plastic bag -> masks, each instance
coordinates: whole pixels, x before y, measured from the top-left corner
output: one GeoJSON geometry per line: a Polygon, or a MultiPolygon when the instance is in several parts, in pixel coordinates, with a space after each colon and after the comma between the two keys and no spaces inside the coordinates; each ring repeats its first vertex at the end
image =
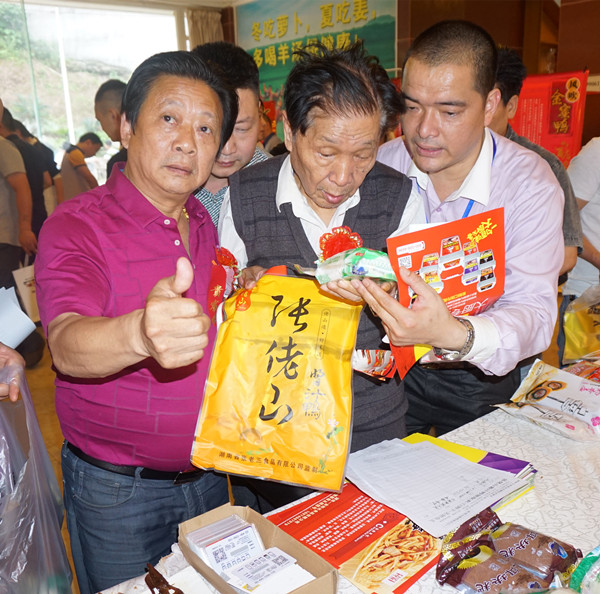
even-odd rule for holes
{"type": "Polygon", "coordinates": [[[0,383],[9,383],[12,378],[18,378],[21,396],[16,403],[5,400],[0,401],[0,591],[4,594],[70,594],[72,575],[61,532],[64,510],[61,493],[42,436],[22,368],[8,366],[0,370],[0,383]]]}
{"type": "Polygon", "coordinates": [[[565,348],[562,362],[567,363],[576,361],[595,351],[600,350],[600,286],[594,286],[589,288],[579,297],[571,302],[566,309],[564,316],[565,348]]]}

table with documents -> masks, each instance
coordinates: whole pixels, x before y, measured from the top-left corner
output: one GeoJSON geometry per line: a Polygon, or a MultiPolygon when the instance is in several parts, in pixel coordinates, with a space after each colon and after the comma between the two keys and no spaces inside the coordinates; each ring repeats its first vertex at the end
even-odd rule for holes
{"type": "MultiPolygon", "coordinates": [[[[453,442],[528,461],[538,470],[534,483],[534,488],[498,511],[501,521],[518,523],[578,547],[586,554],[600,543],[600,442],[581,443],[566,438],[499,410],[446,434],[443,438],[453,442]]],[[[433,568],[408,590],[411,594],[428,594],[438,591],[449,591],[437,584],[433,568]]],[[[105,590],[104,594],[143,592],[143,577],[105,590]]],[[[338,590],[339,594],[356,594],[361,591],[340,575],[338,590]]],[[[181,553],[176,553],[170,564],[161,563],[166,577],[175,569],[181,567],[176,558],[181,553]]],[[[209,586],[209,591],[215,591],[209,586]]]]}

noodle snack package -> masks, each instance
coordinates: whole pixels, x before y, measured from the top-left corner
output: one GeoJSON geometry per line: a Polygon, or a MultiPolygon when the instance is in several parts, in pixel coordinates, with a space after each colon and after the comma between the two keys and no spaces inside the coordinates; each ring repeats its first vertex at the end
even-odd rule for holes
{"type": "Polygon", "coordinates": [[[594,382],[600,383],[600,351],[596,351],[589,354],[580,360],[563,369],[570,373],[594,382]]]}
{"type": "Polygon", "coordinates": [[[600,385],[596,382],[556,368],[538,359],[509,402],[497,406],[509,413],[529,420],[538,425],[577,441],[594,441],[600,439],[600,385]]]}
{"type": "Polygon", "coordinates": [[[442,551],[436,572],[436,579],[441,584],[448,584],[467,594],[486,592],[497,594],[508,592],[540,591],[552,585],[564,586],[568,583],[582,552],[567,544],[520,525],[511,523],[502,523],[495,513],[487,509],[446,536],[442,544],[442,551]]]}

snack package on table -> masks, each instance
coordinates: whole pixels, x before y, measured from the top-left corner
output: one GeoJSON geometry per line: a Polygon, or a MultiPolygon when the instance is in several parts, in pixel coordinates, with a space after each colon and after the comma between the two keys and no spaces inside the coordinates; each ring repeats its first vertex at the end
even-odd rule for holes
{"type": "Polygon", "coordinates": [[[513,396],[510,403],[496,405],[509,413],[529,420],[554,432],[578,441],[594,441],[600,439],[600,387],[598,383],[556,368],[537,359],[527,376],[513,396]]]}
{"type": "Polygon", "coordinates": [[[503,523],[491,509],[486,509],[453,532],[448,533],[442,544],[442,551],[436,572],[436,579],[441,584],[448,584],[465,593],[488,592],[492,593],[538,591],[551,586],[566,586],[582,554],[579,549],[520,525],[511,523],[503,523]]]}
{"type": "Polygon", "coordinates": [[[596,351],[587,355],[579,361],[576,362],[563,369],[570,373],[594,382],[600,382],[600,351],[596,351]]]}

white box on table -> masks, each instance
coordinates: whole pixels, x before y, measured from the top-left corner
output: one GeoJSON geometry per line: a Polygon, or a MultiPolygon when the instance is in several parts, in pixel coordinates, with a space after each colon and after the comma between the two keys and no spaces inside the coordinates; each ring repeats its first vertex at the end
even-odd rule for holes
{"type": "Polygon", "coordinates": [[[186,535],[193,531],[234,514],[255,525],[266,548],[277,547],[295,558],[298,564],[313,575],[315,579],[305,585],[293,590],[294,594],[308,594],[312,592],[318,592],[322,594],[335,594],[337,590],[338,571],[322,558],[249,507],[233,506],[227,504],[185,522],[179,524],[179,546],[188,563],[192,566],[221,593],[230,594],[236,594],[236,590],[205,563],[192,551],[187,541],[186,535]]]}

